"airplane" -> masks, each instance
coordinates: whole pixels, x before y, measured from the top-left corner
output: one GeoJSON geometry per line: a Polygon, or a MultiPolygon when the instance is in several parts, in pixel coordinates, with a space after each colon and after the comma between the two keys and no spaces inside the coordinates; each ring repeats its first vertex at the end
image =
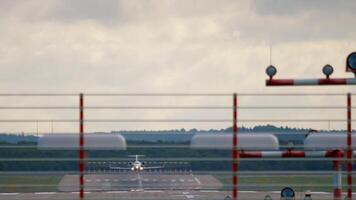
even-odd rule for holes
{"type": "Polygon", "coordinates": [[[125,170],[138,171],[142,171],[146,169],[161,169],[165,167],[163,166],[158,166],[146,167],[144,162],[139,161],[138,158],[139,157],[143,157],[143,155],[129,155],[129,157],[135,157],[135,160],[136,161],[132,162],[127,163],[132,166],[130,168],[120,167],[114,167],[110,164],[109,168],[115,170],[125,170]]]}

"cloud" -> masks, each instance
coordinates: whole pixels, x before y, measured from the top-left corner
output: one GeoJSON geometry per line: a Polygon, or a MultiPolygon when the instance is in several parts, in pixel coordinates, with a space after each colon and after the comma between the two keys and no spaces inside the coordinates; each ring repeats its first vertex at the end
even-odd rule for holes
{"type": "MultiPolygon", "coordinates": [[[[352,12],[343,12],[342,7],[351,7],[349,2],[341,3],[329,17],[319,11],[318,6],[306,4],[305,9],[295,1],[283,3],[275,8],[269,8],[259,1],[105,1],[99,5],[97,1],[49,1],[16,1],[12,3],[1,1],[0,38],[0,91],[5,92],[130,92],[186,92],[191,93],[274,92],[278,93],[303,92],[343,92],[352,91],[352,87],[298,88],[265,88],[265,68],[269,63],[269,44],[273,44],[273,62],[278,68],[278,77],[321,77],[321,67],[328,63],[335,66],[335,76],[345,77],[344,68],[345,57],[355,47],[355,27],[346,25],[356,19],[352,12]]],[[[230,105],[230,98],[221,102],[214,99],[198,98],[191,101],[179,100],[167,100],[176,104],[186,104],[222,103],[230,105]]],[[[173,112],[169,114],[145,112],[139,116],[156,117],[185,117],[187,113],[173,112]]],[[[120,101],[120,105],[132,103],[143,104],[160,103],[164,100],[139,100],[120,101]]],[[[71,115],[46,113],[41,117],[74,117],[71,115]]],[[[116,104],[118,100],[94,100],[98,104],[116,104]]],[[[97,126],[98,130],[109,130],[118,126],[113,124],[109,126],[97,126]]],[[[97,117],[115,116],[102,111],[97,117]]],[[[260,103],[251,98],[246,104],[260,103]]],[[[40,101],[27,99],[29,104],[35,104],[40,101]]],[[[203,117],[222,116],[211,113],[203,117]]],[[[131,128],[146,127],[145,123],[131,128]]],[[[51,101],[64,104],[66,101],[51,101]]],[[[67,101],[76,105],[77,101],[67,101]]],[[[298,103],[297,99],[288,103],[298,103]]],[[[121,129],[130,125],[121,125],[121,129]]],[[[196,113],[192,116],[202,117],[196,113]]],[[[93,125],[90,130],[96,130],[93,125]]]]}

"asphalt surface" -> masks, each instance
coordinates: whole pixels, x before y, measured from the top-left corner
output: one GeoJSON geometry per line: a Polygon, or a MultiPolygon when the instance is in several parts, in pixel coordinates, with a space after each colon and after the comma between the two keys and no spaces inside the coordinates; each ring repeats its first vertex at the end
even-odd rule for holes
{"type": "MultiPolygon", "coordinates": [[[[87,192],[85,194],[85,199],[90,200],[114,200],[118,199],[123,200],[123,199],[132,200],[181,200],[186,199],[209,200],[224,200],[226,196],[232,194],[228,191],[206,190],[188,190],[184,191],[170,190],[162,191],[164,190],[155,190],[133,191],[126,191],[120,190],[122,191],[87,192]]],[[[74,200],[79,199],[78,192],[60,192],[58,193],[4,193],[0,194],[0,199],[13,200],[68,200],[74,200]]],[[[270,192],[241,191],[238,195],[239,195],[239,200],[264,200],[265,195],[269,194],[274,199],[280,199],[279,192],[280,191],[270,192]]],[[[318,193],[312,195],[313,200],[328,200],[332,199],[332,194],[328,193],[318,193]]],[[[303,199],[304,194],[300,193],[297,193],[296,200],[303,199]]]]}
{"type": "MultiPolygon", "coordinates": [[[[85,191],[100,191],[123,190],[163,190],[204,189],[212,189],[216,190],[221,188],[223,186],[221,182],[214,177],[210,175],[177,174],[141,173],[134,173],[130,172],[125,174],[93,174],[85,175],[84,179],[85,183],[85,191]]],[[[65,175],[59,184],[59,191],[66,192],[73,192],[78,191],[79,185],[79,177],[76,175],[65,175]]]]}
{"type": "MultiPolygon", "coordinates": [[[[222,183],[212,176],[208,175],[178,174],[144,173],[121,173],[119,174],[91,174],[85,175],[85,200],[114,200],[118,199],[137,200],[176,200],[180,199],[215,200],[222,200],[231,195],[231,191],[221,191],[222,183]]],[[[76,175],[65,175],[58,186],[59,192],[47,192],[25,193],[0,193],[0,200],[74,200],[79,199],[78,187],[79,177],[76,175]]],[[[238,192],[239,200],[263,200],[266,195],[270,195],[274,199],[280,199],[280,191],[245,191],[238,192]]],[[[333,199],[333,194],[326,192],[313,192],[312,195],[313,200],[320,200],[333,199]]],[[[296,192],[296,200],[304,198],[304,193],[296,192]]]]}

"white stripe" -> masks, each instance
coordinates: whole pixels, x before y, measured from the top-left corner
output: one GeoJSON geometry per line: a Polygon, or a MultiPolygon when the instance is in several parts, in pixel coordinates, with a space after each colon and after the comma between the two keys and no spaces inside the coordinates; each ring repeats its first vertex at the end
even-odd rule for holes
{"type": "Polygon", "coordinates": [[[356,84],[356,78],[348,78],[350,79],[346,79],[346,83],[352,85],[356,84]]]}
{"type": "Polygon", "coordinates": [[[108,191],[104,193],[114,193],[112,194],[119,193],[128,193],[128,191],[108,191]]]}
{"type": "Polygon", "coordinates": [[[200,180],[196,177],[194,177],[195,180],[200,186],[201,184],[200,180]]]}
{"type": "Polygon", "coordinates": [[[262,157],[282,157],[282,152],[281,151],[275,152],[271,152],[273,151],[269,152],[263,151],[261,153],[262,157]]]}
{"type": "Polygon", "coordinates": [[[257,193],[257,191],[237,191],[240,193],[257,193]]]}
{"type": "Polygon", "coordinates": [[[33,194],[38,195],[45,195],[52,194],[56,194],[56,192],[36,192],[33,194]]]}
{"type": "MultiPolygon", "coordinates": [[[[73,194],[79,194],[81,192],[70,192],[73,194]]],[[[92,192],[83,192],[86,194],[90,194],[92,192]]]]}
{"type": "Polygon", "coordinates": [[[18,195],[20,193],[0,193],[0,195],[8,196],[11,195],[18,195]]]}
{"type": "Polygon", "coordinates": [[[319,81],[318,83],[318,79],[295,79],[294,81],[294,85],[318,85],[319,81]]]}
{"type": "Polygon", "coordinates": [[[329,192],[311,192],[311,194],[332,194],[329,192]]]}

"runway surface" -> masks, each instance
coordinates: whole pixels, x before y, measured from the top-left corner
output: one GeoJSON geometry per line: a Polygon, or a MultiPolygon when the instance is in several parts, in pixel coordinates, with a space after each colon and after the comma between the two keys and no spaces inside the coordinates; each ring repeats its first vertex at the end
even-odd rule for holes
{"type": "MultiPolygon", "coordinates": [[[[126,191],[120,190],[122,191],[89,192],[86,192],[85,199],[92,200],[103,200],[101,199],[110,200],[122,199],[133,200],[141,200],[145,199],[150,200],[181,200],[186,199],[209,200],[224,200],[226,196],[232,193],[227,191],[207,190],[189,190],[183,191],[165,190],[167,191],[159,190],[131,191],[126,191]]],[[[0,193],[0,199],[13,200],[68,200],[74,200],[78,199],[78,192],[58,192],[49,193],[43,192],[44,193],[38,192],[40,193],[0,193]]],[[[268,192],[244,191],[240,191],[239,194],[239,200],[263,200],[265,195],[269,194],[274,199],[280,199],[279,191],[268,192]]],[[[332,193],[314,193],[312,196],[313,200],[323,200],[332,199],[332,193]]],[[[303,199],[304,195],[303,193],[296,193],[296,200],[303,199]]]]}
{"type": "MultiPolygon", "coordinates": [[[[85,199],[92,200],[114,200],[118,199],[137,200],[176,200],[180,199],[215,200],[222,200],[231,195],[231,191],[222,191],[222,183],[212,176],[208,175],[180,174],[148,173],[119,173],[117,174],[91,174],[85,175],[85,199]]],[[[76,175],[65,175],[58,186],[59,192],[47,192],[25,193],[0,193],[0,200],[73,200],[79,199],[78,188],[79,177],[76,175]]],[[[239,191],[239,200],[263,200],[266,195],[270,195],[274,199],[280,199],[280,191],[248,191],[244,189],[246,191],[239,191]]],[[[333,194],[328,192],[312,192],[313,200],[326,200],[332,199],[333,194]]],[[[304,198],[304,193],[296,192],[296,200],[304,198]]]]}
{"type": "MultiPolygon", "coordinates": [[[[148,173],[136,173],[130,172],[126,174],[93,174],[85,175],[84,179],[85,183],[85,191],[99,191],[122,190],[138,190],[142,189],[149,190],[167,190],[198,189],[212,189],[216,190],[222,188],[222,183],[214,177],[210,175],[177,174],[170,174],[148,173]]],[[[78,191],[79,185],[79,177],[76,175],[65,175],[59,184],[59,191],[68,192],[73,192],[78,191]]]]}

